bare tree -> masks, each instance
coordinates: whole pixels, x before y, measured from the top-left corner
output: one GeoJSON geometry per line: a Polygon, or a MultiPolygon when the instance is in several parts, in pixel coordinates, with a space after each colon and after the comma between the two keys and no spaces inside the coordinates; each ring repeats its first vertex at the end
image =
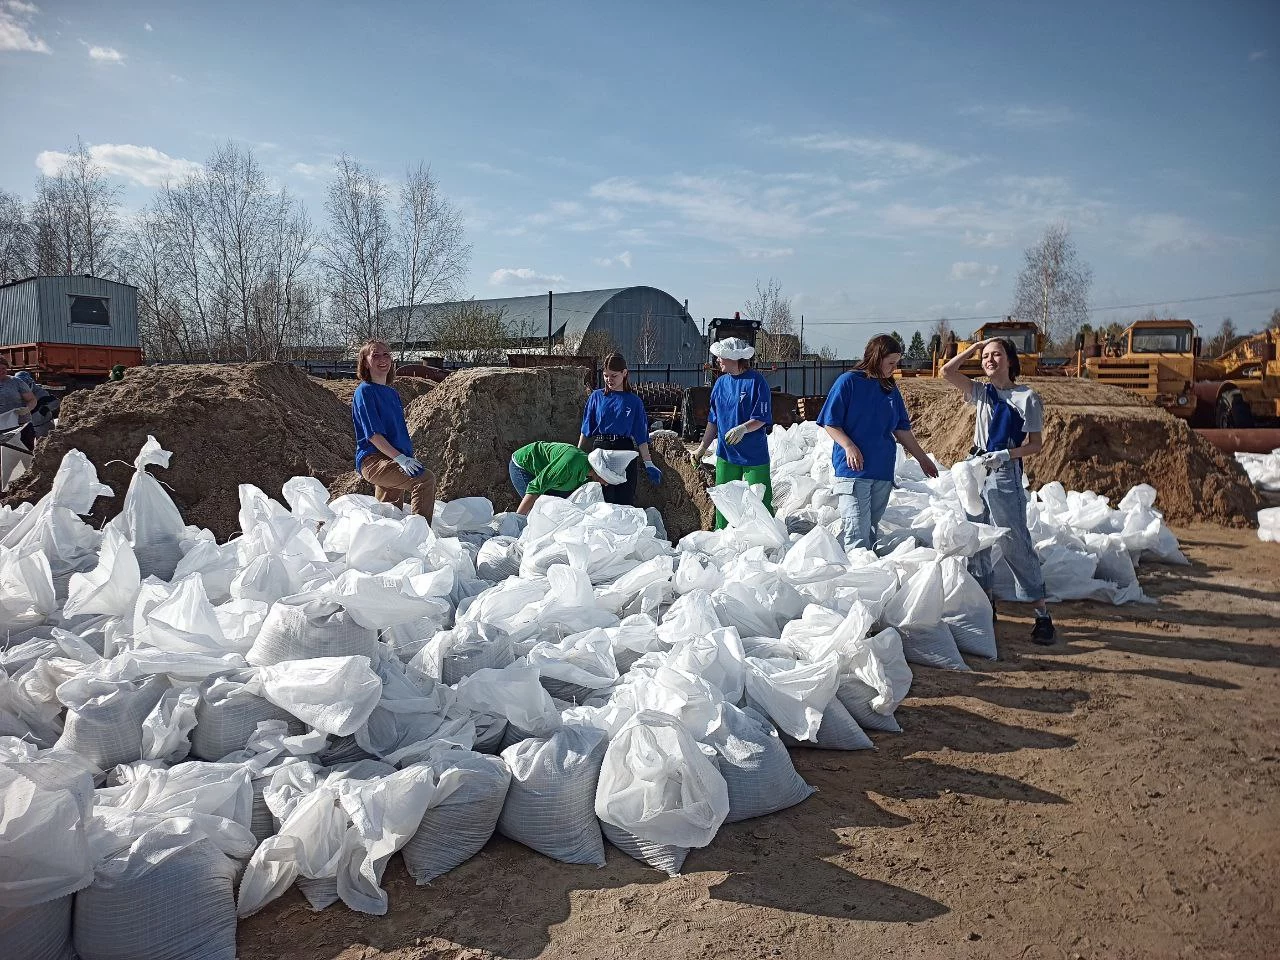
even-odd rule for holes
{"type": "Polygon", "coordinates": [[[453,300],[466,276],[471,250],[465,242],[462,215],[441,193],[429,167],[420,161],[417,166],[408,170],[400,184],[394,235],[394,294],[401,308],[391,314],[388,335],[401,344],[401,358],[408,343],[422,338],[426,328],[422,304],[453,300]]]}
{"type": "Polygon", "coordinates": [[[642,313],[640,326],[634,346],[635,362],[639,363],[650,364],[659,362],[663,354],[663,334],[661,326],[654,314],[651,306],[645,306],[642,313]]]}
{"type": "Polygon", "coordinates": [[[115,271],[119,253],[119,188],[111,184],[102,168],[93,159],[83,141],[78,141],[56,173],[39,177],[30,215],[34,237],[37,273],[46,274],[76,274],[109,275],[115,271]]]}
{"type": "Polygon", "coordinates": [[[504,311],[487,309],[483,304],[472,299],[427,313],[426,335],[434,350],[445,360],[495,363],[504,360],[513,340],[504,320],[504,311]]]}
{"type": "Polygon", "coordinates": [[[329,223],[321,244],[320,261],[326,275],[329,299],[334,321],[351,343],[388,335],[381,314],[391,292],[396,261],[393,235],[388,211],[387,189],[383,181],[352,158],[344,155],[335,162],[335,174],[329,185],[326,206],[329,223]]]}
{"type": "Polygon", "coordinates": [[[783,296],[780,282],[772,277],[763,288],[757,279],[754,296],[745,303],[742,312],[747,319],[760,322],[764,336],[758,337],[756,358],[763,362],[789,361],[799,358],[799,343],[796,334],[796,326],[790,298],[783,296]]]}
{"type": "Polygon", "coordinates": [[[1012,309],[1013,317],[1035,321],[1053,344],[1069,343],[1088,316],[1088,300],[1092,274],[1090,267],[1081,260],[1066,223],[1061,222],[1048,226],[1040,242],[1024,251],[1025,264],[1018,278],[1012,309]]]}
{"type": "Polygon", "coordinates": [[[1224,317],[1215,335],[1204,344],[1204,353],[1209,357],[1218,357],[1230,349],[1235,343],[1239,336],[1233,321],[1230,317],[1224,317]]]}
{"type": "Polygon", "coordinates": [[[35,254],[34,235],[21,198],[0,189],[0,283],[28,277],[35,273],[35,254]]]}

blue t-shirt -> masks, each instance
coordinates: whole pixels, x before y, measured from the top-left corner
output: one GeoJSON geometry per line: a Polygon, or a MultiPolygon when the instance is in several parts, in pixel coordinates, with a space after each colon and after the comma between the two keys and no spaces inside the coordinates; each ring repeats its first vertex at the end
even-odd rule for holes
{"type": "Polygon", "coordinates": [[[370,435],[380,434],[399,452],[408,456],[413,456],[413,448],[406,424],[402,402],[398,392],[394,387],[363,381],[357,386],[352,403],[352,416],[356,439],[356,470],[360,470],[363,459],[369,454],[378,452],[369,440],[370,435]]]}
{"type": "Polygon", "coordinates": [[[642,399],[635,393],[606,391],[598,388],[590,395],[585,407],[581,430],[582,435],[589,437],[596,436],[630,436],[638,446],[649,442],[648,419],[642,399]]]}
{"type": "Polygon", "coordinates": [[[773,423],[770,389],[766,380],[758,371],[748,370],[740,375],[723,374],[716,379],[710,395],[709,422],[717,425],[719,435],[716,456],[732,464],[744,466],[758,466],[769,462],[766,431],[773,423]],[[723,438],[730,429],[753,419],[762,421],[766,426],[747,433],[737,445],[727,445],[723,438]]]}
{"type": "Polygon", "coordinates": [[[878,381],[867,376],[864,371],[858,370],[840,375],[828,395],[818,419],[819,425],[836,427],[844,431],[863,454],[864,465],[862,471],[850,468],[842,446],[834,445],[832,463],[836,477],[893,481],[897,451],[894,431],[910,430],[910,422],[904,402],[895,384],[887,394],[878,381]]]}

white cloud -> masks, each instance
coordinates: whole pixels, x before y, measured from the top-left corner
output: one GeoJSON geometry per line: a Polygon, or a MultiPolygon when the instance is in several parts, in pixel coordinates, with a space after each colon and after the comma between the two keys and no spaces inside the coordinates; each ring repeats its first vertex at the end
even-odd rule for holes
{"type": "Polygon", "coordinates": [[[1250,53],[1248,58],[1249,62],[1255,62],[1264,59],[1268,54],[1268,50],[1255,50],[1250,53]]]}
{"type": "Polygon", "coordinates": [[[95,45],[84,44],[88,47],[88,53],[91,59],[100,62],[114,64],[123,64],[127,57],[114,48],[95,45]]]}
{"type": "Polygon", "coordinates": [[[28,22],[31,16],[38,12],[38,7],[20,0],[7,0],[0,12],[0,51],[27,52],[48,54],[52,52],[43,39],[31,33],[28,28],[28,22]]]}
{"type": "Polygon", "coordinates": [[[1000,272],[1000,267],[996,265],[988,265],[973,261],[961,261],[951,264],[950,274],[951,280],[967,280],[979,278],[979,287],[987,287],[992,285],[1000,272]]]}
{"type": "Polygon", "coordinates": [[[316,164],[301,162],[296,162],[290,168],[291,171],[300,175],[308,179],[320,179],[330,175],[333,171],[332,164],[316,164]]]}
{"type": "Polygon", "coordinates": [[[147,32],[153,32],[153,28],[150,22],[146,22],[144,25],[144,30],[147,32]]]}
{"type": "Polygon", "coordinates": [[[781,143],[810,151],[849,154],[895,175],[928,174],[941,175],[953,172],[978,162],[978,157],[962,156],[912,142],[887,138],[859,137],[828,133],[786,137],[781,143]]]}
{"type": "Polygon", "coordinates": [[[1180,215],[1169,213],[1135,215],[1129,219],[1127,227],[1133,251],[1144,256],[1185,253],[1214,249],[1236,242],[1230,238],[1218,235],[1180,215]]]}
{"type": "Polygon", "coordinates": [[[794,248],[788,247],[783,248],[768,248],[748,249],[742,250],[742,255],[745,259],[752,260],[756,260],[779,259],[789,257],[794,255],[794,248]]]}
{"type": "Polygon", "coordinates": [[[1011,236],[992,231],[984,232],[975,232],[971,230],[966,230],[961,241],[967,246],[983,248],[1007,246],[1013,241],[1011,236]]]}
{"type": "Polygon", "coordinates": [[[1069,108],[1062,106],[1035,107],[1027,105],[975,105],[959,110],[962,116],[971,116],[989,125],[1007,128],[1042,128],[1067,124],[1075,120],[1076,116],[1069,108]]]}
{"type": "Polygon", "coordinates": [[[472,161],[465,164],[467,167],[477,172],[488,175],[506,178],[521,179],[525,179],[525,175],[514,170],[496,165],[483,161],[472,161]]]}
{"type": "Polygon", "coordinates": [[[593,262],[602,267],[608,267],[620,265],[631,270],[633,262],[631,251],[623,251],[613,257],[595,258],[593,262]]]}
{"type": "MultiPolygon", "coordinates": [[[[162,186],[168,180],[177,180],[202,168],[200,164],[184,159],[172,157],[152,147],[129,144],[97,144],[89,148],[90,155],[108,174],[153,188],[162,186]]],[[[68,158],[68,154],[58,151],[43,151],[36,158],[36,165],[44,175],[56,175],[68,158]]]]}
{"type": "Polygon", "coordinates": [[[491,273],[488,280],[490,286],[499,287],[504,286],[517,287],[536,286],[553,288],[566,282],[564,276],[556,274],[543,274],[532,269],[523,268],[499,268],[491,273]]]}

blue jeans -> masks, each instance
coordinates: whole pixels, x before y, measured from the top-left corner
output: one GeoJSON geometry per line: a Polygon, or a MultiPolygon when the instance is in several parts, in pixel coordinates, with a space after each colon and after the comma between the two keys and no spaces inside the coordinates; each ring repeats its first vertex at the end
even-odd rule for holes
{"type": "Polygon", "coordinates": [[[846,551],[856,547],[874,549],[878,536],[878,525],[885,512],[894,486],[893,481],[856,478],[851,480],[837,480],[836,488],[839,493],[839,509],[843,524],[843,545],[846,551]],[[851,493],[842,492],[849,484],[853,485],[851,493]]]}
{"type": "MultiPolygon", "coordinates": [[[[528,487],[535,477],[530,473],[521,467],[512,459],[509,463],[509,477],[518,495],[522,498],[526,495],[528,487]]],[[[565,491],[549,490],[546,495],[562,498],[567,498],[570,493],[565,491]]]]}
{"type": "MultiPolygon", "coordinates": [[[[1002,464],[993,474],[994,483],[986,488],[983,494],[985,508],[980,516],[968,516],[970,520],[1008,528],[1008,532],[998,541],[1001,551],[1011,570],[1021,599],[1033,602],[1043,600],[1047,595],[1040,563],[1027,526],[1026,515],[1027,498],[1022,485],[1022,470],[1017,462],[1002,464]]],[[[991,552],[989,548],[974,555],[969,562],[969,572],[990,595],[994,578],[991,552]]]]}

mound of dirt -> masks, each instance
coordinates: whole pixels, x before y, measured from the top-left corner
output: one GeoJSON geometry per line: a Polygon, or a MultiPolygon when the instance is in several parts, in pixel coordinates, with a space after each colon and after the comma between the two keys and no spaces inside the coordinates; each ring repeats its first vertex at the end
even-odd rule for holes
{"type": "MultiPolygon", "coordinates": [[[[528,368],[480,367],[454,373],[429,392],[406,406],[406,417],[416,456],[438,479],[437,498],[444,501],[466,496],[489,497],[496,510],[512,510],[518,502],[509,480],[508,465],[513,451],[534,440],[577,442],[587,392],[579,369],[568,367],[528,368]]],[[[331,494],[371,493],[373,489],[352,471],[330,486],[331,494]]]]}
{"type": "Polygon", "coordinates": [[[283,363],[151,366],[131,368],[124,380],[69,394],[63,402],[57,429],[37,445],[32,471],[5,497],[10,503],[44,496],[66,451],[79,448],[97,466],[100,478],[113,487],[115,497],[99,499],[94,514],[105,520],[119,511],[132,473],[132,461],[150,433],[173,455],[169,470],[152,470],[165,485],[188,523],[210,528],[221,540],[238,531],[238,484],[251,483],[279,499],[282,484],[293,475],[314,475],[327,485],[351,468],[355,445],[349,407],[294,365],[283,363]]]}
{"type": "Polygon", "coordinates": [[[651,438],[650,451],[655,464],[664,473],[663,482],[658,488],[650,484],[642,473],[637,489],[636,505],[642,507],[655,506],[662,515],[668,536],[674,543],[696,529],[711,529],[714,522],[715,507],[706,491],[706,482],[688,462],[686,448],[678,437],[659,435],[651,438]]]}
{"type": "MultiPolygon", "coordinates": [[[[436,385],[435,381],[417,377],[397,376],[394,385],[400,395],[402,403],[406,409],[417,398],[431,391],[436,385]]],[[[332,393],[349,408],[352,402],[355,391],[360,381],[353,378],[348,378],[332,380],[312,377],[314,381],[332,393]]]]}
{"type": "MultiPolygon", "coordinates": [[[[1063,378],[1033,378],[1027,382],[1039,392],[1045,405],[1044,450],[1027,461],[1027,474],[1033,488],[1057,480],[1069,490],[1091,490],[1117,501],[1134,485],[1147,482],[1158,490],[1157,506],[1173,524],[1203,521],[1229,526],[1255,526],[1259,501],[1240,465],[1191,430],[1185,422],[1125,390],[1092,381],[1063,378]]],[[[965,457],[972,444],[974,413],[943,380],[911,377],[899,383],[915,432],[928,451],[947,463],[965,457]]]]}

